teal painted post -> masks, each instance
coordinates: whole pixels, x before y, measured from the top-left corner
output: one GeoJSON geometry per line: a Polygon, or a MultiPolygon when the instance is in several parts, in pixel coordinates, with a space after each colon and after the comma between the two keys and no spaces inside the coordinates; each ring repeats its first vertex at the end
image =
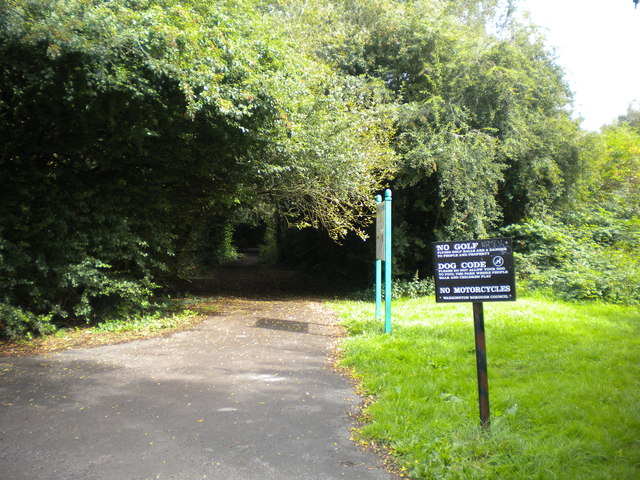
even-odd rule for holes
{"type": "Polygon", "coordinates": [[[391,218],[391,190],[387,189],[385,192],[385,196],[384,200],[385,204],[384,208],[385,210],[385,236],[385,290],[385,333],[391,333],[391,287],[392,283],[391,278],[392,256],[391,247],[392,239],[391,218]]]}
{"type": "Polygon", "coordinates": [[[382,260],[376,258],[376,266],[375,264],[376,272],[375,294],[376,300],[376,320],[380,320],[382,318],[381,295],[381,290],[382,264],[382,260]]]}
{"type": "MultiPolygon", "coordinates": [[[[376,306],[375,316],[376,322],[382,318],[381,297],[382,267],[382,260],[378,256],[378,247],[377,242],[381,240],[378,239],[376,234],[376,250],[375,273],[375,298],[376,306]]],[[[382,196],[377,194],[376,199],[376,206],[382,203],[382,196]]],[[[380,218],[376,217],[376,222],[380,222],[380,218]]],[[[380,227],[376,224],[376,233],[378,229],[380,227]]]]}

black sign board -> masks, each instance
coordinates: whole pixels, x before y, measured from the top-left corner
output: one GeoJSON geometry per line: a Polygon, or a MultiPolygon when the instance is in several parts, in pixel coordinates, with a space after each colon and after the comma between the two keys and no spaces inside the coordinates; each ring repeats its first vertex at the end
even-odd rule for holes
{"type": "Polygon", "coordinates": [[[497,301],[512,301],[516,299],[515,278],[512,243],[512,238],[491,239],[433,243],[436,297],[436,302],[474,302],[497,301]]]}

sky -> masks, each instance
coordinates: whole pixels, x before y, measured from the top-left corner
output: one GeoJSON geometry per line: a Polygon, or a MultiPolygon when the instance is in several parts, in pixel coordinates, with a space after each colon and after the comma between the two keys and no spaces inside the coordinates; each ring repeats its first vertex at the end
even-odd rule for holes
{"type": "Polygon", "coordinates": [[[542,27],[547,37],[547,45],[555,48],[558,64],[563,67],[570,87],[574,94],[574,109],[577,115],[583,119],[581,126],[586,130],[598,131],[602,125],[610,123],[626,112],[630,104],[640,109],[640,2],[636,10],[633,0],[519,0],[519,9],[529,11],[533,23],[542,27]]]}

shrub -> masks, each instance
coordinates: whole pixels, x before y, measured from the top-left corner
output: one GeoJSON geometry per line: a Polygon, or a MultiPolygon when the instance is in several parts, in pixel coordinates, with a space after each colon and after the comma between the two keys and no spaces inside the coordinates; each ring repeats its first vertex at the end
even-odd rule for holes
{"type": "Polygon", "coordinates": [[[434,283],[432,278],[426,278],[420,279],[419,271],[416,271],[412,279],[408,280],[400,279],[392,283],[392,299],[409,298],[414,298],[424,296],[434,295],[434,283]]]}
{"type": "Polygon", "coordinates": [[[620,304],[640,304],[640,263],[637,258],[639,221],[635,220],[625,220],[616,218],[608,212],[600,211],[585,213],[574,213],[560,217],[533,219],[503,229],[502,233],[513,237],[518,275],[525,289],[546,291],[566,300],[590,300],[597,299],[620,304]]]}
{"type": "Polygon", "coordinates": [[[56,327],[51,323],[53,318],[53,314],[41,315],[36,315],[6,303],[0,303],[0,338],[14,339],[32,336],[34,334],[48,334],[56,331],[56,327]]]}

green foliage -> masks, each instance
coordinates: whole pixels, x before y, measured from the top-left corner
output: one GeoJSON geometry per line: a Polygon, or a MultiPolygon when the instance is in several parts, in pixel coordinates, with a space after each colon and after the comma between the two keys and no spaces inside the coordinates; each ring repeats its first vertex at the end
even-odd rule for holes
{"type": "Polygon", "coordinates": [[[620,126],[611,126],[604,129],[601,136],[604,149],[600,162],[595,164],[596,172],[592,187],[593,196],[594,200],[604,202],[607,209],[625,216],[629,218],[640,215],[640,132],[634,129],[629,125],[624,124],[620,126]]]}
{"type": "MultiPolygon", "coordinates": [[[[515,21],[510,2],[476,2],[368,0],[355,2],[315,1],[287,1],[291,35],[312,55],[319,55],[345,75],[379,82],[387,92],[376,96],[394,121],[392,143],[397,159],[390,186],[394,192],[394,271],[403,278],[410,278],[415,270],[431,271],[431,241],[486,236],[505,224],[553,210],[566,203],[583,182],[584,165],[590,159],[577,123],[571,120],[568,107],[571,98],[562,73],[535,27],[515,21]]],[[[361,252],[369,247],[354,243],[361,252]]]]}
{"type": "Polygon", "coordinates": [[[602,133],[585,139],[585,147],[590,146],[589,161],[585,166],[582,178],[575,191],[573,198],[553,215],[535,217],[524,222],[506,227],[501,233],[515,237],[519,276],[526,282],[527,288],[546,291],[565,299],[578,300],[600,299],[616,303],[638,304],[640,300],[640,265],[637,252],[640,247],[640,223],[638,219],[640,200],[640,136],[626,124],[606,127],[602,133]]]}
{"type": "Polygon", "coordinates": [[[56,328],[52,321],[53,315],[35,315],[30,312],[23,310],[12,305],[0,302],[0,338],[16,339],[25,337],[30,338],[33,334],[40,335],[54,333],[56,328]]]}
{"type": "Polygon", "coordinates": [[[189,232],[189,226],[209,202],[204,192],[219,184],[214,175],[231,182],[222,159],[231,159],[231,149],[224,150],[209,144],[231,127],[227,124],[210,124],[185,92],[193,88],[182,82],[179,57],[169,69],[173,49],[159,42],[151,56],[152,23],[161,29],[167,13],[149,4],[69,2],[14,3],[3,10],[0,46],[2,60],[0,118],[3,141],[0,160],[2,257],[0,271],[5,301],[37,314],[54,313],[57,319],[91,320],[96,316],[142,304],[155,287],[152,277],[158,278],[166,272],[189,232]],[[211,161],[218,162],[222,168],[211,171],[211,161]]]}
{"type": "Polygon", "coordinates": [[[230,220],[226,219],[215,221],[215,219],[210,219],[204,226],[200,240],[197,255],[198,262],[201,266],[208,267],[234,260],[239,257],[233,242],[234,225],[230,220]]]}
{"type": "MultiPolygon", "coordinates": [[[[214,219],[231,220],[237,209],[270,204],[292,224],[323,227],[336,239],[366,223],[370,199],[388,170],[390,124],[379,107],[382,88],[369,80],[345,77],[320,61],[298,51],[278,16],[259,1],[222,2],[117,0],[112,2],[76,0],[0,1],[0,137],[0,280],[3,302],[37,316],[54,314],[54,321],[90,321],[145,301],[157,285],[166,285],[173,275],[189,272],[204,224],[214,219]]],[[[219,261],[230,255],[230,231],[225,229],[209,260],[219,261]]]]}
{"type": "Polygon", "coordinates": [[[364,423],[356,437],[364,442],[377,441],[389,446],[407,477],[416,479],[475,479],[552,478],[563,479],[604,478],[633,479],[637,477],[640,458],[636,443],[640,429],[638,377],[640,373],[639,314],[637,308],[592,303],[583,305],[528,299],[485,306],[489,380],[492,420],[490,432],[483,432],[479,426],[476,372],[471,308],[469,304],[435,304],[433,300],[423,298],[396,302],[394,306],[394,331],[390,336],[373,324],[374,307],[371,303],[335,302],[331,305],[353,335],[342,344],[343,362],[361,382],[361,389],[372,401],[363,414],[364,423]]]}
{"type": "Polygon", "coordinates": [[[640,223],[636,220],[617,219],[604,210],[584,214],[576,214],[531,220],[505,228],[502,233],[513,237],[519,278],[525,281],[526,289],[546,291],[567,300],[603,300],[615,303],[640,304],[640,265],[637,254],[640,243],[640,223]]]}
{"type": "Polygon", "coordinates": [[[397,280],[392,283],[392,299],[411,298],[415,298],[423,296],[433,295],[435,291],[433,279],[430,277],[421,279],[418,271],[416,271],[410,280],[397,280]]]}
{"type": "MultiPolygon", "coordinates": [[[[393,300],[415,298],[426,296],[435,295],[434,280],[430,277],[426,278],[421,278],[417,270],[411,279],[396,279],[392,281],[391,294],[393,300]]],[[[367,302],[375,298],[375,285],[368,288],[356,291],[349,292],[346,297],[351,300],[367,302]]],[[[381,296],[384,302],[384,287],[381,296]]]]}
{"type": "Polygon", "coordinates": [[[457,5],[447,2],[422,1],[413,3],[368,1],[346,7],[342,17],[334,20],[336,31],[347,30],[352,36],[334,36],[331,59],[343,70],[380,78],[394,93],[397,132],[394,141],[401,160],[395,182],[398,196],[407,197],[409,203],[424,206],[413,208],[427,218],[425,229],[410,225],[412,240],[420,235],[438,238],[485,235],[502,219],[517,220],[534,211],[550,207],[560,202],[575,179],[577,156],[575,144],[580,133],[563,108],[569,103],[568,90],[556,65],[532,27],[516,23],[494,2],[466,2],[457,5]]]}
{"type": "Polygon", "coordinates": [[[619,116],[618,121],[619,124],[627,124],[632,128],[638,133],[640,133],[640,108],[636,105],[633,104],[628,107],[627,114],[619,116]]]}
{"type": "MultiPolygon", "coordinates": [[[[210,265],[233,257],[230,228],[248,214],[274,224],[272,233],[280,259],[298,252],[319,271],[334,257],[343,260],[337,276],[349,280],[363,272],[372,245],[361,242],[370,232],[375,193],[388,186],[394,188],[395,272],[407,280],[415,271],[430,272],[432,240],[485,236],[504,225],[595,200],[620,220],[638,215],[637,139],[631,110],[627,121],[596,136],[582,136],[567,107],[570,99],[562,74],[533,25],[518,23],[511,14],[512,2],[431,0],[289,1],[245,0],[220,2],[137,0],[0,0],[0,283],[3,302],[35,316],[53,314],[53,322],[95,321],[115,310],[127,311],[178,276],[192,273],[197,260],[210,265]],[[297,236],[287,230],[312,227],[347,246],[342,251],[306,232],[297,236]]],[[[601,287],[591,286],[579,295],[590,296],[601,287]]]]}
{"type": "Polygon", "coordinates": [[[272,223],[267,225],[263,241],[258,247],[259,249],[259,254],[261,259],[268,264],[272,265],[278,263],[278,244],[277,242],[275,228],[272,221],[272,223]]]}
{"type": "Polygon", "coordinates": [[[151,332],[170,329],[174,328],[182,324],[187,319],[197,314],[195,312],[186,308],[179,302],[175,301],[162,304],[155,304],[144,313],[132,316],[120,316],[116,318],[106,319],[98,324],[90,330],[97,333],[107,332],[116,333],[121,332],[142,331],[151,332]]]}

